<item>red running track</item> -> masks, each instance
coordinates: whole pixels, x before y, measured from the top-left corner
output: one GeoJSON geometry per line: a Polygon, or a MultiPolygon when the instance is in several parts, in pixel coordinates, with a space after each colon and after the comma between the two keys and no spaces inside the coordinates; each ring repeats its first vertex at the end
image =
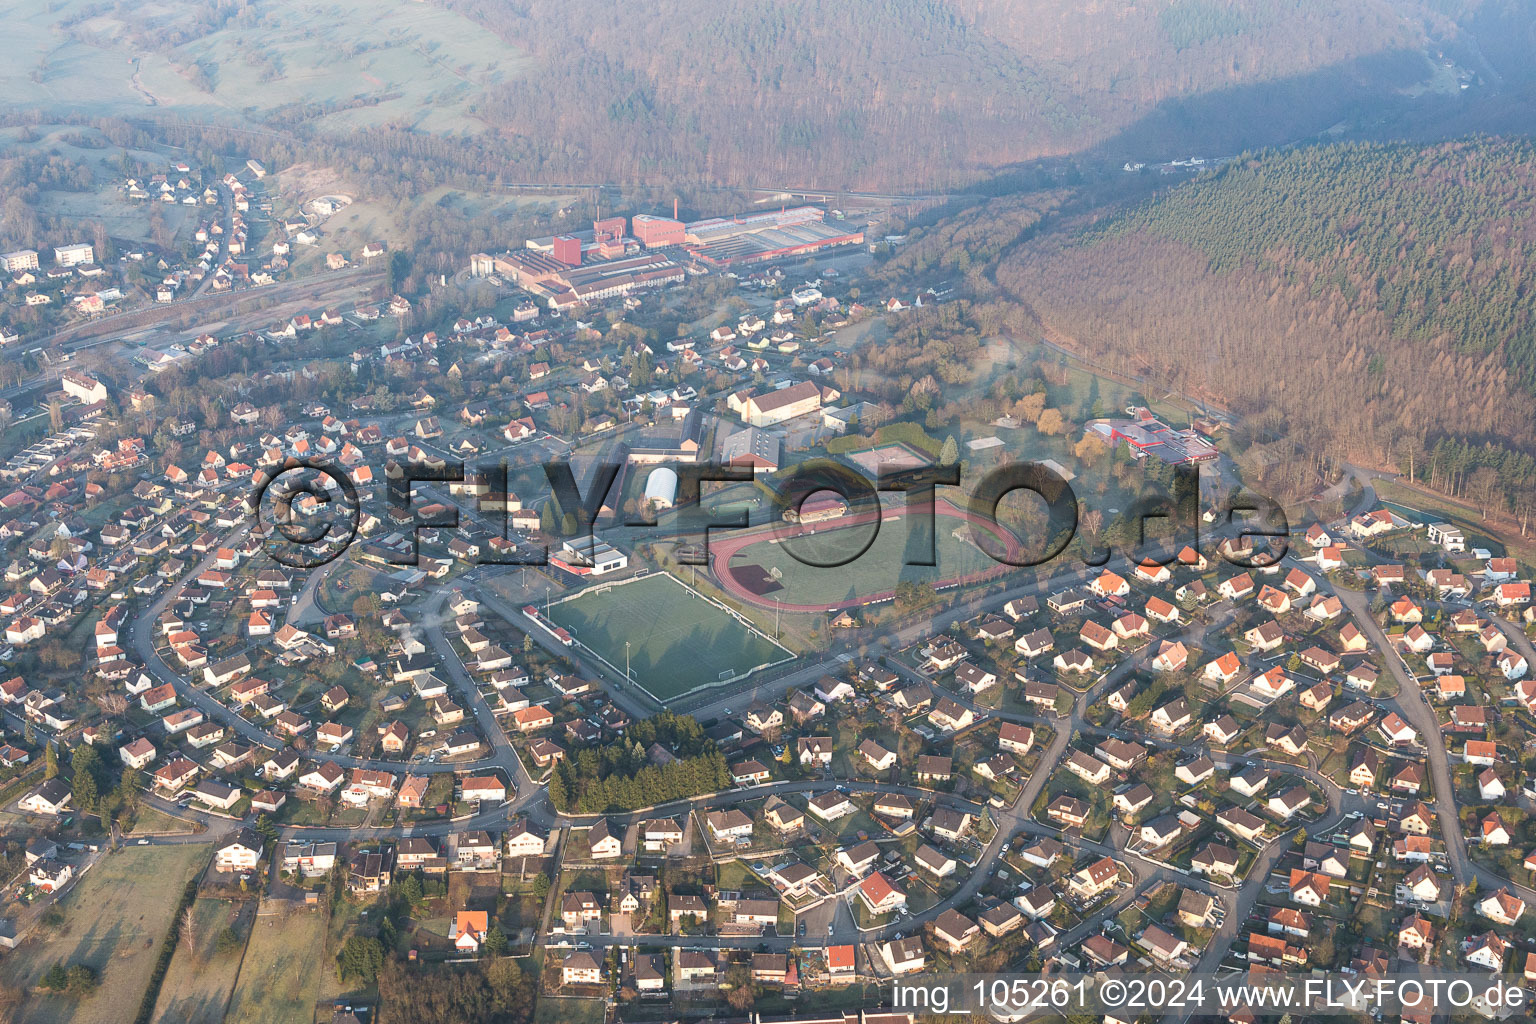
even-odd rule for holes
{"type": "MultiPolygon", "coordinates": [[[[838,611],[893,600],[896,591],[890,590],[829,604],[778,604],[741,586],[730,571],[729,562],[733,556],[754,545],[768,543],[784,524],[774,524],[749,532],[733,532],[717,539],[709,539],[710,568],[718,585],[726,592],[741,601],[762,608],[775,608],[794,613],[814,613],[838,611]]],[[[936,532],[942,519],[959,519],[997,539],[1011,559],[1017,560],[1023,554],[1023,546],[1010,532],[988,519],[943,500],[914,507],[918,513],[934,512],[936,532]]],[[[827,524],[835,529],[854,528],[881,519],[882,525],[909,514],[909,508],[904,503],[899,508],[864,513],[827,524]]],[[[1004,574],[1015,566],[999,563],[991,569],[938,581],[934,587],[945,588],[982,582],[1004,574]]],[[[836,572],[836,568],[818,569],[807,566],[812,571],[836,572]]]]}

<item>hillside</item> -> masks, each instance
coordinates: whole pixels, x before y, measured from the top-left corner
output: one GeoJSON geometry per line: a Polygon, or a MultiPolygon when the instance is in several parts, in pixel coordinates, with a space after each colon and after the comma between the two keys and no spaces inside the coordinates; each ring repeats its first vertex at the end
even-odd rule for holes
{"type": "Polygon", "coordinates": [[[1528,285],[1536,257],[1536,229],[1529,212],[1536,197],[1536,148],[1527,142],[1476,140],[1422,148],[1351,144],[1304,148],[1247,158],[1093,225],[1056,233],[1011,252],[997,272],[998,282],[1030,307],[1047,334],[1093,357],[1204,396],[1242,413],[1257,437],[1286,437],[1313,452],[1367,462],[1404,464],[1453,441],[1483,451],[1472,462],[1506,467],[1505,447],[1530,451],[1536,439],[1528,409],[1536,386],[1536,296],[1528,285]]]}
{"type": "MultiPolygon", "coordinates": [[[[1092,151],[1107,161],[1225,153],[1307,137],[1339,123],[1361,125],[1416,107],[1411,91],[1445,96],[1425,54],[1455,23],[1426,13],[1421,0],[1155,0],[1135,5],[1086,5],[1059,0],[772,0],[738,5],[691,0],[527,0],[163,0],[148,6],[98,0],[53,0],[12,19],[12,60],[0,73],[1,103],[26,116],[55,107],[75,115],[211,123],[321,142],[386,131],[417,140],[475,139],[467,154],[505,178],[528,181],[709,182],[916,190],[972,183],[1019,162],[1092,151]]],[[[402,148],[368,140],[370,153],[402,148]]]]}
{"type": "Polygon", "coordinates": [[[539,58],[542,74],[491,90],[487,109],[497,129],[536,149],[548,168],[606,167],[619,176],[661,172],[707,179],[838,183],[850,186],[929,187],[968,182],[1011,163],[1071,153],[1111,140],[1169,101],[1214,96],[1214,112],[1230,93],[1230,110],[1180,141],[1226,150],[1310,134],[1428,73],[1421,32],[1403,16],[1414,4],[1381,0],[1160,0],[1138,5],[1086,5],[1055,0],[863,0],[772,0],[744,5],[648,0],[616,5],[597,0],[536,0],[521,6],[494,0],[443,0],[539,58]],[[1284,110],[1255,119],[1271,88],[1288,96],[1284,110]],[[1407,61],[1381,57],[1407,52],[1407,61]]]}

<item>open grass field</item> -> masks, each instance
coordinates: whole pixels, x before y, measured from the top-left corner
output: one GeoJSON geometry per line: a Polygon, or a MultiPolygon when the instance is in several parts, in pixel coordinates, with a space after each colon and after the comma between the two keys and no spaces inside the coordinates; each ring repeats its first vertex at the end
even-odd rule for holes
{"type": "Polygon", "coordinates": [[[535,1013],[534,1024],[601,1024],[605,1017],[605,1003],[603,999],[543,996],[539,999],[535,1013]]]}
{"type": "Polygon", "coordinates": [[[1508,555],[1530,564],[1536,564],[1536,540],[1518,538],[1518,530],[1504,530],[1496,537],[1475,512],[1464,506],[1441,497],[1391,480],[1379,479],[1371,481],[1379,499],[1396,506],[1397,511],[1416,521],[1429,522],[1444,521],[1462,528],[1466,536],[1468,549],[1485,546],[1496,556],[1508,555]]]}
{"type": "Polygon", "coordinates": [[[196,24],[200,0],[164,0],[154,5],[153,21],[81,0],[60,0],[56,3],[23,5],[7,15],[9,61],[0,70],[0,94],[23,108],[64,103],[87,114],[141,113],[148,108],[174,108],[208,121],[246,122],[248,110],[267,111],[291,104],[318,104],[321,124],[343,130],[401,120],[420,130],[454,132],[479,128],[471,108],[487,86],[518,78],[532,62],[462,16],[435,6],[401,0],[280,0],[231,19],[204,35],[196,24]],[[135,31],[155,32],[176,27],[194,37],[166,52],[134,44],[135,31]],[[193,82],[193,68],[202,68],[203,83],[193,82]],[[336,39],[356,40],[337,47],[336,39]]]}
{"type": "Polygon", "coordinates": [[[82,1000],[37,994],[30,995],[18,1019],[26,1024],[116,1024],[131,1017],[143,997],[151,971],[185,885],[208,860],[210,846],[200,845],[129,848],[102,857],[62,900],[63,925],[40,930],[41,941],[34,939],[6,957],[0,975],[8,983],[30,989],[53,963],[85,964],[97,970],[100,984],[94,993],[82,1000]]]}
{"type": "MultiPolygon", "coordinates": [[[[153,237],[150,214],[152,208],[146,203],[134,203],[118,190],[115,178],[98,177],[96,190],[86,192],[44,191],[39,194],[37,207],[40,211],[61,218],[67,222],[100,222],[111,237],[149,244],[153,237]]],[[[186,243],[197,227],[194,217],[203,209],[190,210],[183,206],[159,204],[158,209],[175,244],[186,243]]]]}
{"type": "Polygon", "coordinates": [[[168,814],[146,804],[140,806],[135,814],[133,824],[126,834],[133,836],[174,833],[189,833],[194,831],[192,821],[168,814]]]}
{"type": "Polygon", "coordinates": [[[326,918],[321,909],[296,906],[285,914],[279,909],[286,904],[264,902],[253,926],[227,1016],[228,1024],[286,1024],[313,1020],[315,1004],[320,997],[322,973],[335,968],[324,961],[326,918]]]}
{"type": "Polygon", "coordinates": [[[193,903],[195,923],[195,950],[190,953],[184,944],[177,949],[163,983],[152,1020],[156,1024],[220,1024],[240,969],[242,949],[238,948],[221,953],[217,949],[219,937],[225,929],[233,926],[241,937],[246,936],[254,911],[255,902],[200,898],[193,903]]]}
{"type": "MultiPolygon", "coordinates": [[[[0,129],[0,141],[10,153],[40,155],[57,154],[71,162],[88,167],[97,185],[118,181],[121,177],[122,159],[125,155],[132,161],[153,165],[170,163],[165,153],[149,149],[124,148],[111,142],[104,132],[94,127],[70,124],[31,124],[0,129]]],[[[163,206],[163,212],[168,218],[182,207],[163,206]]],[[[45,191],[41,194],[45,202],[50,193],[45,191]]],[[[130,203],[125,197],[122,204],[126,206],[130,203]]]]}
{"type": "Polygon", "coordinates": [[[658,700],[665,701],[728,676],[788,658],[792,654],[671,576],[660,573],[607,588],[595,587],[550,607],[549,618],[622,673],[625,663],[625,640],[630,641],[629,662],[634,678],[658,700]]]}
{"type": "Polygon", "coordinates": [[[820,564],[806,564],[775,539],[775,530],[711,538],[710,546],[713,576],[728,593],[766,609],[779,605],[787,612],[815,612],[862,605],[887,598],[899,582],[907,580],[943,585],[1008,569],[972,543],[964,512],[941,501],[934,517],[935,566],[904,564],[909,560],[927,556],[914,545],[913,526],[900,506],[885,509],[877,534],[866,550],[845,564],[829,568],[827,564],[851,555],[868,541],[872,524],[862,516],[815,525],[815,533],[792,541],[798,553],[820,564]]]}

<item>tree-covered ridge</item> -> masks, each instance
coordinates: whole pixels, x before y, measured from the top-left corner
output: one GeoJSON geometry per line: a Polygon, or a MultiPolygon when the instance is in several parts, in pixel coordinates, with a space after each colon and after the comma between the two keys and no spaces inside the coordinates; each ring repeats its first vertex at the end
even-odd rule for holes
{"type": "Polygon", "coordinates": [[[523,12],[488,0],[453,0],[453,6],[531,47],[541,61],[543,74],[491,90],[484,107],[490,123],[539,150],[548,138],[559,137],[559,148],[544,155],[551,173],[573,173],[581,163],[620,178],[649,178],[660,172],[688,178],[798,182],[805,180],[954,184],[1011,158],[1027,130],[1037,151],[1059,152],[1078,129],[1069,91],[1054,88],[1016,53],[971,29],[945,5],[917,0],[883,0],[845,5],[806,0],[779,0],[750,4],[532,2],[523,12]]]}
{"type": "Polygon", "coordinates": [[[1525,143],[1479,140],[1419,148],[1341,144],[1243,157],[1222,170],[1096,220],[1085,216],[1010,250],[994,273],[997,283],[1029,312],[1031,329],[1107,368],[1235,413],[1245,479],[1278,495],[1310,495],[1340,462],[1401,469],[1451,495],[1474,498],[1491,511],[1536,508],[1530,456],[1536,453],[1536,422],[1530,414],[1536,346],[1529,288],[1521,286],[1531,267],[1532,148],[1525,143]]]}
{"type": "Polygon", "coordinates": [[[1303,272],[1318,275],[1314,288],[1334,288],[1347,302],[1377,308],[1387,316],[1393,335],[1421,340],[1444,339],[1459,353],[1501,352],[1517,384],[1536,392],[1536,291],[1530,280],[1536,263],[1536,147],[1527,141],[1480,139],[1424,148],[1357,143],[1301,148],[1237,160],[1210,177],[1168,192],[1115,222],[1110,231],[1146,230],[1191,246],[1209,258],[1211,268],[1220,274],[1246,268],[1287,277],[1303,272]]]}
{"type": "Polygon", "coordinates": [[[823,184],[834,187],[933,188],[968,183],[1016,162],[1071,153],[1108,140],[1169,101],[1296,81],[1304,96],[1269,118],[1244,116],[1258,96],[1231,93],[1232,117],[1198,139],[1217,152],[1308,134],[1326,126],[1341,93],[1378,96],[1379,76],[1352,63],[1388,52],[1419,52],[1423,35],[1404,14],[1417,0],[1159,0],[1133,5],[1085,5],[1054,0],[767,0],[749,4],[641,0],[617,5],[597,0],[438,0],[538,59],[539,73],[490,88],[477,113],[531,173],[628,180],[671,179],[823,184]]]}
{"type": "Polygon", "coordinates": [[[127,65],[156,99],[152,119],[169,124],[217,124],[290,138],[304,150],[341,143],[367,164],[390,168],[393,153],[441,142],[454,164],[509,181],[767,185],[907,191],[954,190],[1041,158],[1164,159],[1196,152],[1209,156],[1310,137],[1340,120],[1426,114],[1402,88],[1427,79],[1426,33],[1454,33],[1453,14],[1426,10],[1447,0],[1142,0],[1134,4],[1085,4],[1069,0],[763,0],[743,5],[696,0],[378,0],[161,0],[149,5],[110,0],[43,4],[21,37],[1,107],[24,116],[65,114],[53,98],[70,95],[69,114],[145,117],[142,97],[119,76],[81,73],[74,49],[89,48],[92,66],[127,65]]]}

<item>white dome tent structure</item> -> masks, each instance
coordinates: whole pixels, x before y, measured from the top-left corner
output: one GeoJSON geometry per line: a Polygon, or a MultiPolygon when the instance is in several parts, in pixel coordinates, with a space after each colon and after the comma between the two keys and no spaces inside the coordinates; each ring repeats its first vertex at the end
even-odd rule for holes
{"type": "Polygon", "coordinates": [[[659,467],[651,471],[644,489],[644,499],[646,503],[655,507],[668,509],[674,506],[677,494],[678,478],[675,470],[667,467],[659,467]]]}

